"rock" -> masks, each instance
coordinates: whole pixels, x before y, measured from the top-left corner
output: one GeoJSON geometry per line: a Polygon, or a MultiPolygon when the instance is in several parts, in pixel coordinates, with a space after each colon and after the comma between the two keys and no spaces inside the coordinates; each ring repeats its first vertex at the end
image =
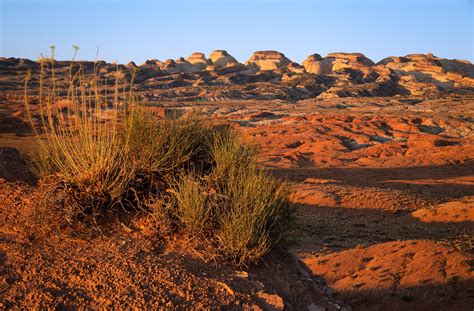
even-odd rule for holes
{"type": "Polygon", "coordinates": [[[149,59],[151,60],[146,60],[144,64],[142,65],[152,65],[157,66],[161,65],[161,62],[159,60],[155,59],[149,59]]]}
{"type": "MultiPolygon", "coordinates": [[[[199,52],[193,53],[189,57],[163,61],[151,58],[138,67],[132,62],[126,65],[117,65],[127,79],[132,76],[131,72],[135,71],[134,86],[141,101],[155,101],[161,98],[177,100],[195,100],[196,98],[212,100],[234,98],[266,100],[273,99],[297,100],[313,98],[369,97],[407,95],[433,97],[448,93],[461,94],[473,93],[474,87],[474,66],[469,61],[444,59],[431,54],[412,54],[401,57],[388,57],[376,64],[360,53],[331,53],[324,57],[318,54],[312,54],[304,60],[302,66],[288,59],[282,53],[275,51],[256,51],[244,66],[224,50],[215,50],[209,57],[199,52]],[[227,89],[218,91],[215,87],[224,85],[227,89]]],[[[21,88],[26,70],[31,69],[33,75],[29,86],[37,88],[40,63],[26,59],[2,57],[0,61],[0,96],[8,100],[23,101],[24,93],[21,88]]],[[[95,62],[76,61],[73,66],[84,68],[85,74],[91,74],[97,67],[100,74],[113,80],[117,66],[101,61],[95,62]]],[[[68,80],[70,61],[55,61],[55,72],[64,85],[68,80]]],[[[0,130],[11,127],[8,122],[1,122],[0,130]]],[[[43,60],[49,69],[51,60],[43,60]]]]}
{"type": "Polygon", "coordinates": [[[259,70],[274,70],[282,68],[286,68],[292,62],[283,54],[279,52],[275,51],[256,51],[251,57],[245,64],[249,67],[255,68],[259,70]]]}
{"type": "Polygon", "coordinates": [[[217,281],[215,282],[220,285],[224,288],[224,290],[228,292],[229,295],[234,296],[235,294],[234,290],[227,284],[223,282],[217,281]]]}
{"type": "Polygon", "coordinates": [[[176,65],[180,70],[182,72],[188,73],[197,72],[202,70],[202,68],[201,66],[197,66],[189,62],[183,58],[182,57],[178,59],[175,61],[176,65]]]}
{"type": "Polygon", "coordinates": [[[374,62],[367,58],[361,53],[329,53],[325,59],[332,61],[332,67],[331,69],[332,73],[337,73],[339,70],[345,73],[347,69],[354,71],[358,71],[362,76],[366,75],[370,75],[373,71],[374,62]]]}
{"type": "Polygon", "coordinates": [[[137,66],[135,62],[131,61],[125,66],[131,68],[136,68],[137,66]]]}
{"type": "Polygon", "coordinates": [[[180,72],[180,70],[177,65],[175,61],[171,59],[167,59],[166,61],[160,64],[158,64],[160,69],[163,70],[161,71],[168,74],[172,74],[180,72]]]}
{"type": "Polygon", "coordinates": [[[415,211],[411,214],[413,218],[417,219],[423,222],[444,223],[463,222],[474,222],[474,197],[470,197],[464,197],[460,200],[451,201],[446,203],[440,204],[434,207],[427,208],[421,209],[415,211]]]}
{"type": "Polygon", "coordinates": [[[205,57],[205,54],[200,52],[196,52],[192,54],[187,58],[186,59],[187,61],[195,66],[201,70],[207,69],[205,68],[212,63],[211,62],[211,61],[205,57]]]}
{"type": "Polygon", "coordinates": [[[415,79],[410,79],[411,85],[406,86],[415,89],[420,89],[421,92],[416,91],[411,94],[424,94],[422,91],[424,84],[420,84],[417,88],[416,86],[417,82],[429,84],[449,91],[456,87],[461,88],[470,88],[474,87],[474,67],[469,61],[444,59],[437,57],[432,54],[410,54],[403,57],[389,57],[380,61],[377,65],[393,70],[397,74],[401,76],[411,76],[415,79]]]}
{"type": "Polygon", "coordinates": [[[334,58],[334,59],[342,61],[346,63],[358,63],[363,64],[367,66],[372,66],[376,64],[371,60],[367,58],[364,54],[360,53],[348,53],[336,52],[334,53],[330,53],[325,57],[328,58],[334,58]]]}
{"type": "Polygon", "coordinates": [[[218,76],[227,74],[231,73],[235,73],[246,69],[244,65],[239,63],[234,64],[230,63],[229,63],[224,67],[220,67],[213,64],[206,67],[206,71],[209,71],[213,73],[210,73],[218,76]]]}
{"type": "MultiPolygon", "coordinates": [[[[226,52],[228,51],[222,50],[214,50],[210,55],[210,59],[214,67],[212,68],[219,68],[239,64],[237,60],[233,57],[226,52]]],[[[208,70],[207,67],[206,70],[208,70]]]]}
{"type": "Polygon", "coordinates": [[[297,63],[293,62],[291,62],[287,67],[291,72],[298,73],[305,73],[305,68],[297,63]]]}
{"type": "Polygon", "coordinates": [[[249,275],[248,272],[244,271],[235,271],[235,276],[239,278],[242,278],[247,279],[249,275]]]}
{"type": "Polygon", "coordinates": [[[305,69],[308,73],[312,73],[320,75],[330,74],[331,72],[332,64],[331,60],[325,60],[318,54],[313,54],[309,56],[308,56],[306,60],[303,61],[303,65],[305,69]]]}
{"type": "Polygon", "coordinates": [[[318,54],[311,55],[302,63],[307,72],[322,75],[336,74],[341,76],[342,79],[358,83],[363,83],[370,82],[376,79],[378,75],[373,67],[375,63],[360,53],[330,53],[324,59],[318,54]]]}
{"type": "Polygon", "coordinates": [[[284,310],[284,303],[283,299],[279,296],[275,294],[270,294],[263,292],[259,292],[256,296],[257,303],[265,310],[272,311],[277,311],[284,310]]]}

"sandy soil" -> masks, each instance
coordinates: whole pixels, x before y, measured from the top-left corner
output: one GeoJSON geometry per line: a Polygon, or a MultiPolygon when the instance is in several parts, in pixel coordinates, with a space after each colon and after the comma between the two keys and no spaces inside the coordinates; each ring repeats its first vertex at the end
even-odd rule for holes
{"type": "MultiPolygon", "coordinates": [[[[265,300],[278,305],[280,296],[288,308],[305,309],[312,304],[330,309],[334,307],[330,292],[356,310],[472,310],[474,299],[473,197],[474,189],[474,97],[457,96],[435,99],[411,98],[353,98],[291,102],[279,101],[255,101],[180,103],[165,103],[155,109],[166,111],[199,108],[202,114],[236,124],[244,137],[261,147],[260,160],[273,174],[286,179],[294,191],[293,200],[299,206],[296,223],[291,232],[290,252],[305,263],[307,268],[295,263],[290,255],[272,254],[262,266],[249,269],[243,281],[231,268],[219,265],[211,267],[200,258],[184,252],[167,250],[139,229],[127,234],[119,225],[114,234],[89,240],[60,239],[39,244],[28,239],[21,225],[13,225],[19,218],[10,215],[13,203],[3,204],[4,208],[0,242],[2,258],[7,264],[2,271],[2,294],[7,306],[37,304],[85,304],[93,307],[106,306],[108,299],[112,304],[166,306],[186,306],[187,301],[202,303],[201,307],[229,306],[240,309],[256,307],[263,298],[259,283],[264,284],[266,293],[279,295],[265,300]],[[182,296],[176,288],[189,288],[182,296]],[[221,283],[232,287],[232,294],[221,283]]],[[[7,128],[0,133],[0,145],[28,150],[31,139],[23,130],[16,134],[7,128]]],[[[16,200],[35,190],[9,181],[2,184],[3,191],[17,191],[16,200]]],[[[3,108],[3,118],[15,118],[20,125],[23,120],[18,107],[3,108]]],[[[0,165],[2,178],[15,181],[15,174],[8,176],[10,164],[0,165]]]]}

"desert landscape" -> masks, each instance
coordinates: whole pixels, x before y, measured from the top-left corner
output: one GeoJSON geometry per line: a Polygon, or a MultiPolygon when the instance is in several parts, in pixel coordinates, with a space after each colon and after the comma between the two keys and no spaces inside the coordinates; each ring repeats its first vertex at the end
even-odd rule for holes
{"type": "MultiPolygon", "coordinates": [[[[42,188],[30,168],[28,157],[38,144],[24,105],[27,96],[35,122],[39,123],[40,99],[40,62],[17,58],[0,58],[0,309],[72,309],[83,308],[297,310],[470,310],[474,305],[473,243],[474,193],[474,66],[468,61],[446,59],[429,54],[416,54],[386,58],[376,63],[359,53],[312,54],[299,65],[276,51],[257,51],[244,63],[240,63],[225,50],[217,50],[208,55],[194,53],[186,58],[162,61],[151,59],[142,64],[115,65],[100,61],[93,62],[45,60],[45,74],[50,75],[54,66],[60,98],[66,96],[70,68],[82,68],[86,77],[95,73],[112,82],[118,76],[125,81],[134,81],[131,89],[139,102],[158,119],[182,118],[191,113],[212,121],[230,125],[244,141],[258,147],[257,162],[272,176],[285,181],[291,203],[295,210],[291,224],[283,240],[255,264],[235,265],[191,248],[193,238],[175,235],[165,239],[150,226],[145,212],[115,210],[97,225],[99,230],[82,229],[77,231],[66,229],[37,232],[35,206],[42,188]],[[31,74],[25,94],[25,78],[29,69],[31,74]]],[[[64,112],[70,103],[59,100],[53,104],[64,112]]],[[[113,83],[104,83],[104,89],[113,89],[113,83]]]]}

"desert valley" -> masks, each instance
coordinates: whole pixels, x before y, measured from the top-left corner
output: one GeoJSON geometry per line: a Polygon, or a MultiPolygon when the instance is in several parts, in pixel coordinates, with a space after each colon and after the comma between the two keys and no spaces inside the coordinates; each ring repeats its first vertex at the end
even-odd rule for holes
{"type": "MultiPolygon", "coordinates": [[[[246,265],[234,265],[188,247],[194,240],[175,235],[164,240],[149,226],[145,211],[118,212],[97,225],[99,230],[84,230],[77,234],[64,229],[38,233],[34,206],[39,194],[38,178],[30,170],[28,156],[38,145],[24,103],[28,99],[34,123],[40,124],[40,61],[16,58],[0,58],[0,309],[70,309],[85,308],[283,310],[472,310],[474,303],[474,65],[467,61],[446,59],[429,53],[387,57],[376,63],[360,53],[311,54],[300,65],[278,51],[257,51],[244,63],[240,63],[225,50],[216,50],[209,55],[194,53],[188,57],[163,61],[151,59],[142,64],[112,64],[101,61],[61,61],[45,59],[44,75],[50,77],[54,67],[59,98],[66,97],[71,71],[83,70],[85,77],[96,74],[106,81],[102,87],[113,92],[115,78],[133,83],[131,89],[139,103],[159,119],[183,118],[189,114],[231,126],[242,140],[258,148],[257,161],[268,174],[285,182],[294,211],[293,220],[282,241],[257,262],[246,265]],[[29,70],[30,78],[25,92],[25,79],[29,70]]],[[[53,103],[59,112],[67,110],[71,102],[59,100],[53,103]]],[[[115,107],[103,103],[105,114],[115,107]]]]}

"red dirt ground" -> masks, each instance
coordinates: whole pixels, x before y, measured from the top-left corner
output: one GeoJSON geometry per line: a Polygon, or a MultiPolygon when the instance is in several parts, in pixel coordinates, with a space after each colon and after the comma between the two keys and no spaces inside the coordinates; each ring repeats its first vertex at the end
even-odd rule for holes
{"type": "MultiPolygon", "coordinates": [[[[248,277],[234,283],[234,270],[224,266],[211,266],[191,254],[169,251],[138,229],[129,233],[115,229],[114,234],[90,239],[53,239],[45,244],[29,240],[20,221],[27,216],[14,216],[13,202],[4,206],[0,244],[3,261],[9,263],[1,272],[3,305],[39,306],[68,304],[98,307],[107,305],[107,300],[116,305],[186,306],[186,301],[202,302],[201,307],[230,306],[239,309],[258,305],[260,283],[264,284],[265,292],[278,295],[289,309],[305,309],[312,304],[330,309],[335,308],[327,293],[334,291],[336,299],[344,301],[355,310],[471,310],[474,303],[473,211],[474,181],[474,98],[467,96],[441,99],[359,98],[289,102],[281,101],[170,103],[159,109],[188,109],[199,107],[201,114],[236,124],[245,139],[261,146],[260,161],[275,175],[286,179],[294,191],[293,200],[299,206],[295,225],[290,234],[290,251],[305,263],[308,269],[296,268],[294,260],[273,253],[261,267],[247,269],[248,277]],[[230,285],[232,294],[218,282],[230,285]],[[176,288],[189,288],[181,295],[176,288]],[[315,277],[304,278],[310,270],[315,277]]],[[[30,138],[3,132],[0,137],[0,144],[26,149],[30,138]]],[[[22,185],[13,197],[18,200],[35,190],[22,185]]],[[[18,186],[9,182],[3,182],[3,193],[18,186]]],[[[277,305],[282,303],[276,296],[268,299],[277,305]]],[[[3,178],[15,180],[5,174],[2,169],[3,178]]]]}

